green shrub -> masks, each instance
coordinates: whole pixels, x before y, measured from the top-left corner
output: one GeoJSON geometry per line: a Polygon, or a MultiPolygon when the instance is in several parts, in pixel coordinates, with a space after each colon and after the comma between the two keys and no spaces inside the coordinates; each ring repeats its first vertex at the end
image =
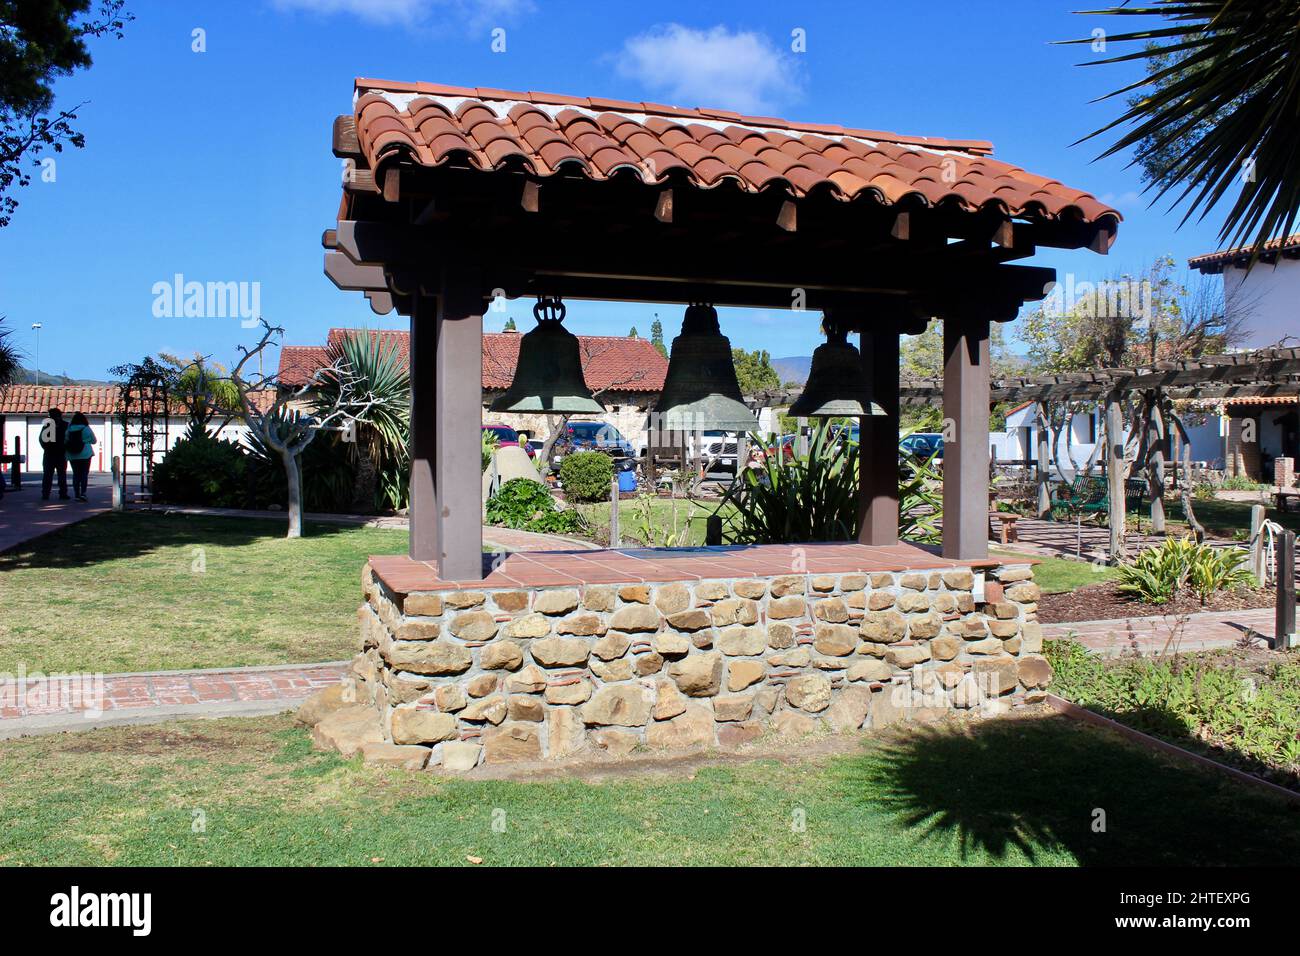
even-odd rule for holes
{"type": "Polygon", "coordinates": [[[1300,661],[1286,660],[1270,665],[1263,675],[1236,666],[1219,654],[1169,656],[1107,662],[1072,640],[1046,641],[1044,651],[1054,669],[1052,692],[1135,728],[1195,749],[1210,750],[1215,757],[1259,771],[1258,762],[1294,777],[1300,770],[1300,661]]]}
{"type": "Polygon", "coordinates": [[[1250,478],[1244,475],[1233,475],[1224,479],[1220,487],[1225,490],[1244,491],[1253,491],[1268,490],[1271,486],[1257,482],[1250,478]]]}
{"type": "Polygon", "coordinates": [[[509,480],[487,501],[486,518],[489,524],[542,533],[573,533],[581,529],[581,519],[575,510],[558,511],[547,486],[527,478],[517,478],[509,480]]]}
{"type": "Polygon", "coordinates": [[[1243,565],[1247,558],[1246,551],[1238,548],[1217,549],[1185,537],[1181,539],[1168,539],[1161,545],[1143,550],[1133,561],[1118,568],[1119,591],[1133,595],[1143,602],[1155,604],[1167,603],[1184,587],[1190,588],[1204,604],[1215,592],[1248,585],[1253,582],[1253,577],[1243,565]]]}
{"type": "Polygon", "coordinates": [[[248,456],[237,443],[218,439],[208,434],[201,425],[196,423],[189,428],[185,437],[178,441],[153,469],[153,491],[159,500],[170,503],[215,507],[243,507],[247,501],[248,456]]]}
{"type": "Polygon", "coordinates": [[[591,502],[604,500],[610,497],[613,474],[613,465],[609,456],[600,452],[590,451],[567,455],[560,465],[559,478],[567,499],[577,502],[591,502]]]}
{"type": "Polygon", "coordinates": [[[495,432],[487,430],[483,430],[481,440],[481,474],[486,472],[490,466],[499,443],[499,439],[495,432]]]}
{"type": "Polygon", "coordinates": [[[1193,487],[1193,497],[1198,500],[1212,500],[1216,498],[1217,490],[1216,486],[1209,482],[1200,482],[1193,487]]]}

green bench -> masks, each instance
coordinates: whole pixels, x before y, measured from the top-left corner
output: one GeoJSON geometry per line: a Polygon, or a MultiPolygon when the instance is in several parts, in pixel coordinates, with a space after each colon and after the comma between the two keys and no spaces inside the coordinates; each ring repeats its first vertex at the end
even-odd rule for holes
{"type": "MultiPolygon", "coordinates": [[[[1108,516],[1110,508],[1108,479],[1101,477],[1079,475],[1068,485],[1058,486],[1053,496],[1052,507],[1053,516],[1059,520],[1075,516],[1108,516]]],[[[1143,506],[1147,483],[1139,479],[1128,479],[1125,484],[1125,503],[1126,513],[1139,513],[1143,506]]]]}

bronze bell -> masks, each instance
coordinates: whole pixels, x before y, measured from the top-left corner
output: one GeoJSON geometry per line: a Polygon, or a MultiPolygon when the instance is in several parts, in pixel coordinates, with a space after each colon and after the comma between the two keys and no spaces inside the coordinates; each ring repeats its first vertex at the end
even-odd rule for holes
{"type": "Polygon", "coordinates": [[[847,330],[834,326],[827,326],[827,342],[817,347],[812,358],[809,376],[799,399],[789,408],[788,415],[798,418],[821,418],[883,416],[886,412],[873,400],[871,387],[866,379],[859,350],[847,341],[847,330]]]}
{"type": "Polygon", "coordinates": [[[561,325],[567,310],[558,298],[541,297],[533,310],[538,325],[521,337],[515,372],[509,389],[492,402],[489,410],[497,412],[575,414],[580,413],[602,413],[605,409],[592,395],[585,382],[578,338],[561,325]]]}
{"type": "Polygon", "coordinates": [[[696,432],[709,430],[756,431],[759,426],[754,414],[745,406],[737,378],[729,339],[721,334],[716,310],[711,305],[693,304],[687,308],[680,334],[673,340],[664,387],[654,411],[659,417],[658,427],[665,430],[696,432]]]}

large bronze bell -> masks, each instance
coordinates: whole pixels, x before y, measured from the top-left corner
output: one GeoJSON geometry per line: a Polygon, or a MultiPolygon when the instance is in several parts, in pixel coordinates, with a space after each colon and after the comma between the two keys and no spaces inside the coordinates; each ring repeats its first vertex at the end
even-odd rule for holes
{"type": "Polygon", "coordinates": [[[827,326],[827,342],[817,347],[812,358],[809,376],[800,397],[790,408],[788,414],[797,418],[821,418],[883,416],[885,412],[873,399],[871,388],[865,377],[859,350],[847,341],[847,332],[843,328],[827,326]]]}
{"type": "Polygon", "coordinates": [[[521,337],[514,375],[509,389],[491,403],[490,411],[499,412],[574,414],[604,412],[604,408],[592,395],[584,380],[578,338],[561,325],[566,313],[565,305],[557,298],[542,297],[533,309],[538,325],[521,337]]]}
{"type": "Polygon", "coordinates": [[[658,416],[658,426],[663,430],[697,432],[709,430],[754,431],[759,427],[754,414],[745,406],[737,379],[729,339],[721,334],[716,310],[711,305],[693,304],[687,308],[680,334],[673,340],[664,387],[654,411],[658,416]]]}

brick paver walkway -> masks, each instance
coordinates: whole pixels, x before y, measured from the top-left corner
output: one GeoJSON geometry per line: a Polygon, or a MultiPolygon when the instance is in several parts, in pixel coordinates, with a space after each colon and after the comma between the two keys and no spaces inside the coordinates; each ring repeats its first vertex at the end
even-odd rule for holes
{"type": "Polygon", "coordinates": [[[97,675],[46,678],[42,675],[0,675],[0,737],[52,729],[77,729],[79,716],[87,726],[135,720],[168,719],[189,714],[204,716],[217,707],[220,714],[265,713],[291,709],[316,690],[339,681],[347,669],[346,661],[315,664],[97,675]]]}
{"type": "Polygon", "coordinates": [[[1187,652],[1231,647],[1243,644],[1266,648],[1274,633],[1275,611],[1272,607],[1259,609],[1199,613],[1183,617],[1167,616],[1113,620],[1048,624],[1043,626],[1044,636],[1050,638],[1074,637],[1094,652],[1106,656],[1137,652],[1146,655],[1177,651],[1187,652]]]}

